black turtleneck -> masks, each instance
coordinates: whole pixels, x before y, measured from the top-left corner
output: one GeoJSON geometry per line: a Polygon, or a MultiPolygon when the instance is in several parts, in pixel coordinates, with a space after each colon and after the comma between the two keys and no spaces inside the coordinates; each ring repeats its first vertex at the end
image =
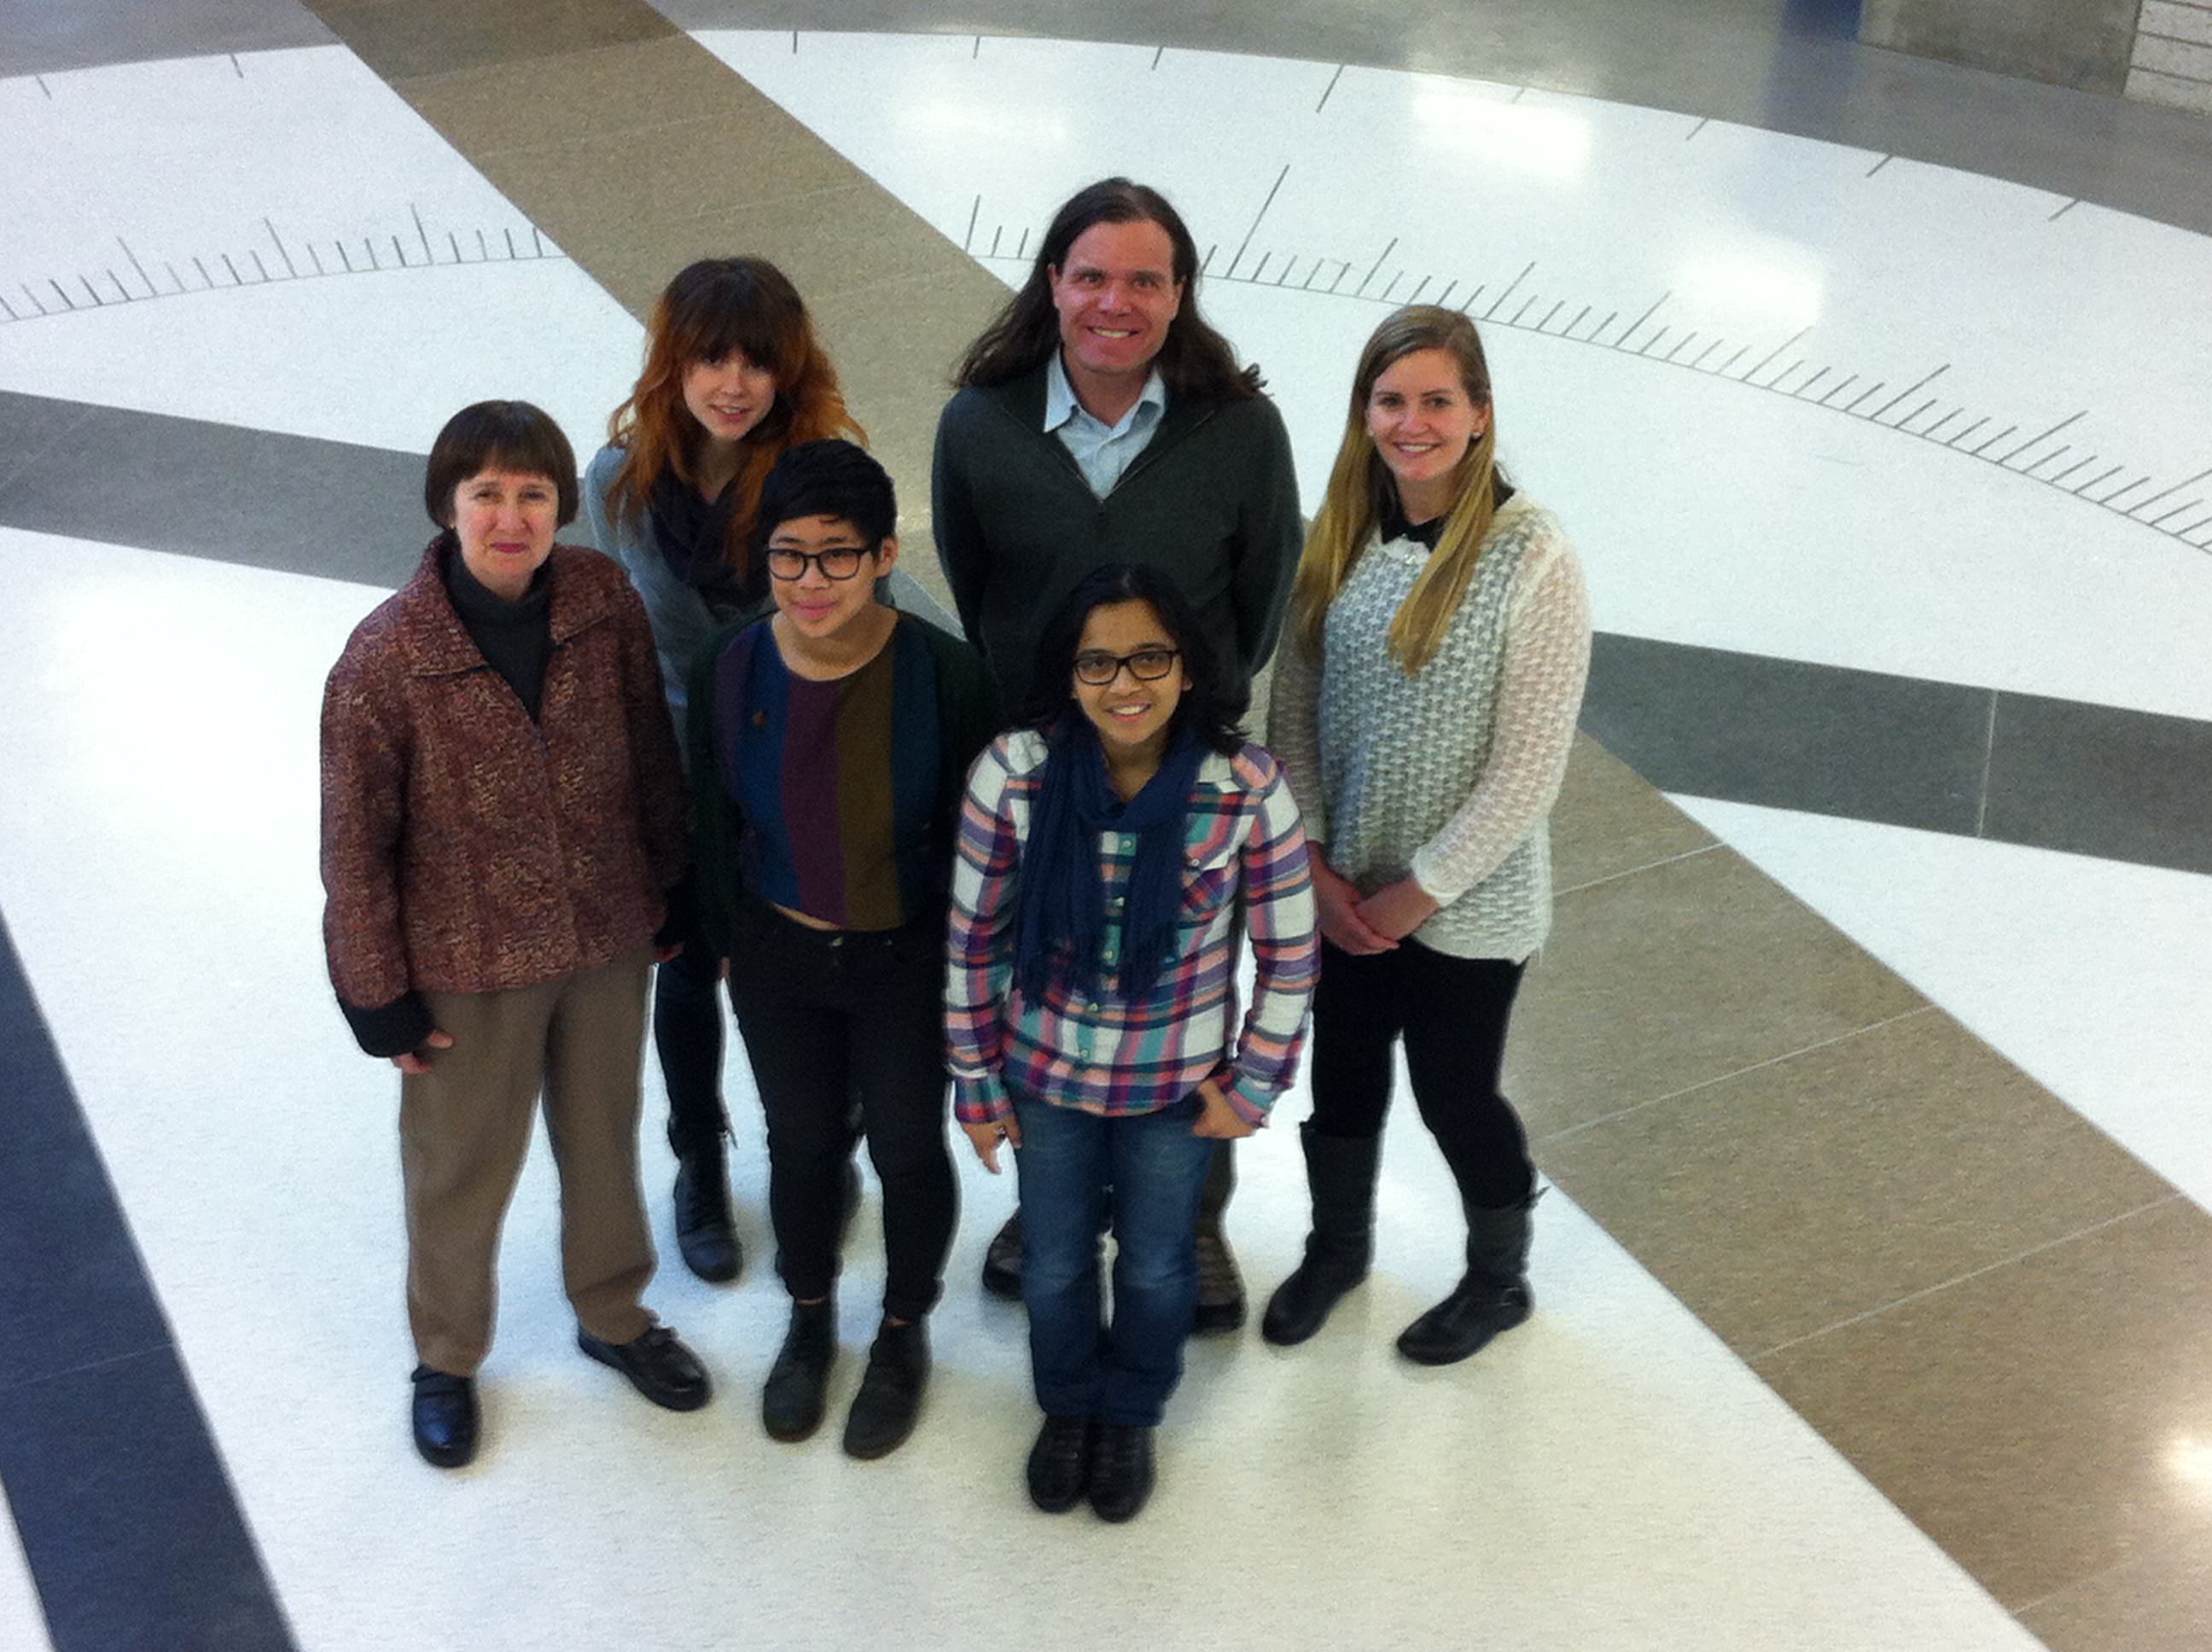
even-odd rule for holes
{"type": "Polygon", "coordinates": [[[550,615],[551,596],[550,562],[538,568],[523,597],[512,602],[494,593],[471,573],[456,545],[445,558],[445,586],[463,626],[489,665],[511,686],[533,721],[538,717],[544,678],[552,651],[550,615]]]}

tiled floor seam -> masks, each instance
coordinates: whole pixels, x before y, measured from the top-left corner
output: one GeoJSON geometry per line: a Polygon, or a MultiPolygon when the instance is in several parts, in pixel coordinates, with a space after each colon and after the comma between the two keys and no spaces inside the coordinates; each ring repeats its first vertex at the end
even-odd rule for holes
{"type": "Polygon", "coordinates": [[[1663,867],[1728,847],[1724,843],[1716,841],[1692,849],[1571,885],[1554,889],[1554,899],[1562,899],[1568,896],[1615,883],[1620,880],[1663,867]]]}
{"type": "Polygon", "coordinates": [[[135,1361],[168,1353],[177,1354],[181,1361],[181,1351],[173,1339],[165,1339],[135,1349],[76,1365],[0,1381],[0,1396],[12,1394],[45,1383],[68,1378],[78,1378],[135,1361]]]}
{"type": "Polygon", "coordinates": [[[2000,695],[1993,687],[1990,691],[1987,720],[1980,771],[1974,834],[1977,838],[1985,835],[2000,695]]]}
{"type": "MultiPolygon", "coordinates": [[[[688,33],[679,30],[669,34],[643,37],[632,40],[613,41],[548,52],[530,61],[541,64],[558,58],[581,60],[635,52],[674,38],[698,44],[688,33]]],[[[473,64],[397,76],[378,76],[404,99],[411,88],[436,86],[467,76],[481,76],[487,65],[473,64]]],[[[672,121],[649,121],[622,128],[625,131],[647,130],[664,125],[690,124],[699,118],[686,117],[672,121]]]]}
{"type": "Polygon", "coordinates": [[[1746,1362],[1753,1368],[1783,1352],[1877,1318],[1905,1306],[1924,1300],[2039,1254],[2052,1251],[2179,1201],[2187,1202],[2186,1195],[2176,1190],[2153,1200],[2087,1225],[2073,1232],[2029,1246],[2014,1254],[1836,1321],[1829,1325],[1745,1356],[1746,1362]]]}
{"type": "Polygon", "coordinates": [[[1589,1131],[1742,1077],[1872,1033],[1918,1016],[1938,1011],[1941,1005],[1926,1003],[1836,1035],[1757,1061],[1632,1105],[1534,1139],[1532,1148],[1562,1141],[1589,1131]]]}

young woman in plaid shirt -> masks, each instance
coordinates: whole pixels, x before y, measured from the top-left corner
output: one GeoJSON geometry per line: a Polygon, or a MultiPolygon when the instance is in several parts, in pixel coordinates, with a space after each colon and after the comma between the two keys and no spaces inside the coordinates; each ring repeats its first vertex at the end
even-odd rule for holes
{"type": "Polygon", "coordinates": [[[1297,811],[1273,756],[1237,732],[1215,660],[1172,581],[1154,569],[1121,564],[1098,570],[1078,585],[1045,632],[1024,726],[995,740],[972,770],[960,825],[949,943],[948,1034],[958,1118],[985,1165],[996,1173],[1000,1143],[1013,1146],[1024,1217],[1023,1271],[1036,1392],[1046,1418],[1027,1465],[1031,1500],[1053,1513],[1088,1497],[1101,1518],[1126,1521],[1141,1508],[1153,1485],[1152,1433],[1180,1374],[1197,1290],[1192,1219],[1217,1141],[1250,1134],[1293,1077],[1317,965],[1315,914],[1297,811]],[[1239,920],[1249,929],[1257,966],[1252,1003],[1231,1042],[1239,920]],[[1102,1333],[1098,1235],[1109,1220],[1116,1241],[1112,1322],[1102,1333]]]}

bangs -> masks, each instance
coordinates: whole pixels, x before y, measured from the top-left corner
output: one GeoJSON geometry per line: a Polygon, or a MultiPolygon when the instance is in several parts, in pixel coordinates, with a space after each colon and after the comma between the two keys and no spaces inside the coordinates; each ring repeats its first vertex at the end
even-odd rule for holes
{"type": "Polygon", "coordinates": [[[717,269],[704,280],[685,284],[686,290],[672,292],[665,326],[666,348],[672,361],[719,361],[734,351],[781,380],[796,375],[804,351],[805,319],[795,294],[780,290],[741,265],[717,269]]]}

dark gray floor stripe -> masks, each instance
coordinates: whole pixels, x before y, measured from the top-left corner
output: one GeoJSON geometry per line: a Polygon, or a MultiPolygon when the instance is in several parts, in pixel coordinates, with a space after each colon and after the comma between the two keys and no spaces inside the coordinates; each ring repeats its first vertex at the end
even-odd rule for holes
{"type": "MultiPolygon", "coordinates": [[[[2212,819],[2197,803],[2203,775],[2212,773],[2212,723],[1603,633],[1598,637],[1583,726],[1662,790],[2037,846],[2195,872],[2212,872],[2212,819]]],[[[410,573],[430,531],[420,507],[422,459],[414,454],[0,392],[0,452],[19,455],[13,471],[0,469],[0,524],[393,588],[410,573]]],[[[950,626],[950,618],[902,569],[892,576],[898,603],[950,626]]]]}
{"type": "Polygon", "coordinates": [[[1607,634],[1598,637],[1583,720],[1585,730],[1662,790],[1971,835],[1976,828],[1987,742],[1990,691],[1607,634]]]}
{"type": "Polygon", "coordinates": [[[2212,768],[2212,723],[2109,707],[1603,634],[1597,640],[1583,727],[1645,779],[1665,791],[1972,836],[2201,874],[2212,874],[2212,812],[2203,805],[2212,768]]]}
{"type": "Polygon", "coordinates": [[[0,6],[0,76],[51,73],[134,61],[327,45],[334,39],[326,26],[291,0],[21,0],[0,6]]]}
{"type": "MultiPolygon", "coordinates": [[[[394,451],[0,391],[0,525],[395,588],[412,573],[434,530],[422,507],[423,457],[394,451]]],[[[957,629],[933,598],[901,570],[893,571],[892,592],[900,606],[957,629]]],[[[581,521],[562,531],[566,541],[590,543],[581,521]]]]}
{"type": "Polygon", "coordinates": [[[0,1473],[57,1652],[280,1652],[295,1645],[93,1139],[2,919],[0,922],[0,1473]]]}
{"type": "Polygon", "coordinates": [[[390,587],[404,580],[434,531],[421,507],[423,460],[417,455],[218,423],[0,392],[0,436],[18,440],[41,424],[69,424],[69,435],[24,460],[0,485],[0,522],[7,525],[390,587]]]}

